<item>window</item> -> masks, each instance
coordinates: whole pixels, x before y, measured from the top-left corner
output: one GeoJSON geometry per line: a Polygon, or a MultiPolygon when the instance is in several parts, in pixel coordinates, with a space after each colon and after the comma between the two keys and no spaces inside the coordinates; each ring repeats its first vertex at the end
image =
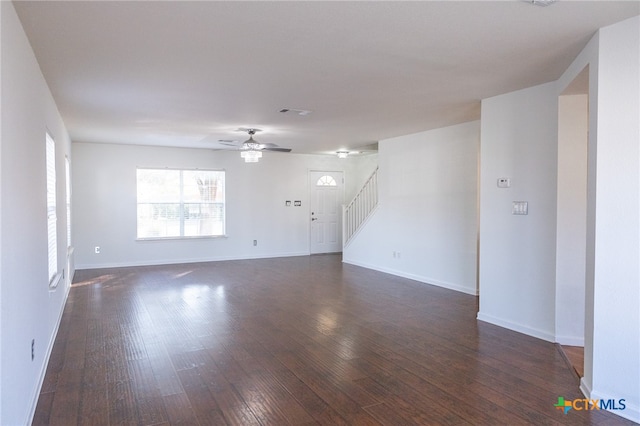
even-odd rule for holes
{"type": "Polygon", "coordinates": [[[68,157],[65,157],[65,167],[66,189],[66,209],[67,225],[67,246],[69,249],[72,245],[71,238],[71,192],[70,169],[70,162],[68,157]]]}
{"type": "Polygon", "coordinates": [[[336,186],[337,184],[335,180],[332,176],[326,175],[319,178],[316,183],[316,186],[336,186]]]}
{"type": "Polygon", "coordinates": [[[46,157],[47,213],[48,243],[48,262],[49,284],[52,287],[56,287],[58,280],[56,279],[57,273],[57,236],[56,197],[56,175],[55,152],[55,143],[52,137],[47,132],[46,137],[46,157]]]}
{"type": "Polygon", "coordinates": [[[138,168],[137,173],[137,239],[223,236],[225,232],[225,172],[208,170],[147,169],[138,168]]]}

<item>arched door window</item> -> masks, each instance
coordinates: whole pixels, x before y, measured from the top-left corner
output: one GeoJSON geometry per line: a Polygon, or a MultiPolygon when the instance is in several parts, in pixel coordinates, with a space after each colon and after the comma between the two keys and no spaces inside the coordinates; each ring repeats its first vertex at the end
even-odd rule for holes
{"type": "Polygon", "coordinates": [[[335,180],[332,176],[326,175],[324,175],[319,178],[316,183],[316,186],[336,186],[337,184],[335,180]]]}

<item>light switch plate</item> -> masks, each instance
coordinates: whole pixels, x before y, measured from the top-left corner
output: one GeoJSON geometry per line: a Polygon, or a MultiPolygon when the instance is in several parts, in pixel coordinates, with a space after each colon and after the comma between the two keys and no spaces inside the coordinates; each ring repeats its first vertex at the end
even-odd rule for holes
{"type": "Polygon", "coordinates": [[[513,201],[512,206],[512,214],[515,215],[528,215],[528,202],[526,201],[513,201]]]}

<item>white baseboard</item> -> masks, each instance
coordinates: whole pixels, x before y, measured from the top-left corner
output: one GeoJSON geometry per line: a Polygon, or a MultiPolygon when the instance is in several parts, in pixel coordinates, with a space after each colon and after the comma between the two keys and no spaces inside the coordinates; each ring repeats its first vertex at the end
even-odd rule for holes
{"type": "Polygon", "coordinates": [[[555,341],[560,344],[562,345],[583,347],[584,345],[584,336],[568,336],[556,335],[555,341]]]}
{"type": "Polygon", "coordinates": [[[386,273],[420,282],[426,284],[437,286],[464,293],[476,296],[478,295],[477,290],[458,284],[446,282],[423,276],[393,269],[351,260],[343,260],[343,262],[349,264],[386,273]]]}
{"type": "Polygon", "coordinates": [[[65,285],[65,292],[58,317],[52,334],[47,345],[43,364],[42,364],[38,382],[36,388],[35,393],[32,397],[30,407],[29,420],[28,424],[32,425],[40,394],[45,377],[52,352],[52,351],[57,335],[70,290],[70,285],[65,285]]]}
{"type": "Polygon", "coordinates": [[[591,396],[591,388],[589,384],[587,384],[584,377],[583,376],[580,380],[580,384],[579,388],[582,393],[586,398],[590,398],[591,396]]]}
{"type": "Polygon", "coordinates": [[[311,254],[308,251],[304,252],[298,252],[282,253],[240,256],[220,256],[204,258],[172,259],[148,260],[129,262],[111,262],[96,264],[84,264],[76,265],[76,270],[127,267],[146,266],[197,263],[239,260],[263,259],[268,258],[293,257],[304,256],[308,256],[311,254]]]}
{"type": "MultiPolygon", "coordinates": [[[[640,424],[640,407],[630,402],[626,398],[625,403],[625,409],[621,410],[620,409],[614,410],[606,410],[609,412],[634,422],[640,424]]],[[[605,400],[612,400],[617,401],[621,399],[625,399],[624,396],[616,395],[613,396],[605,393],[601,393],[596,390],[591,390],[589,393],[588,398],[592,399],[605,400]]],[[[581,381],[581,391],[582,389],[582,379],[581,381]]]]}
{"type": "Polygon", "coordinates": [[[479,312],[477,316],[478,320],[493,324],[508,329],[553,343],[555,339],[553,334],[548,332],[524,325],[516,323],[489,315],[479,312]]]}

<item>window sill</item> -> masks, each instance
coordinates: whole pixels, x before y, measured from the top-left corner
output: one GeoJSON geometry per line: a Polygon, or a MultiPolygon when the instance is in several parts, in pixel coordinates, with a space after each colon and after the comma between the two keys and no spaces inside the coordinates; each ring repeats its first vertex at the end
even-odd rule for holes
{"type": "Polygon", "coordinates": [[[64,275],[63,273],[57,273],[54,277],[49,284],[49,290],[51,291],[55,291],[62,280],[64,275]]]}

